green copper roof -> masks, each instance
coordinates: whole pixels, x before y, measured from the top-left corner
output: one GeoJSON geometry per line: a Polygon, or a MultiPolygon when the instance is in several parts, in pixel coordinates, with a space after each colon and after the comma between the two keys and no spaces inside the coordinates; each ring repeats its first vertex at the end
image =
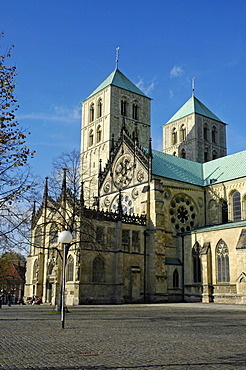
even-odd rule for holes
{"type": "Polygon", "coordinates": [[[233,180],[239,178],[246,177],[246,151],[241,152],[204,163],[200,163],[181,158],[164,153],[153,150],[152,174],[155,175],[174,180],[200,186],[204,186],[233,180]]]}
{"type": "Polygon", "coordinates": [[[242,151],[232,155],[227,156],[211,161],[207,162],[203,164],[203,171],[204,185],[208,185],[211,183],[216,184],[214,183],[219,183],[227,181],[232,180],[246,176],[246,151],[242,151]]]}
{"type": "Polygon", "coordinates": [[[135,85],[121,72],[120,73],[119,69],[115,69],[95,90],[90,94],[88,98],[92,97],[94,95],[105,88],[106,87],[110,85],[112,85],[123,89],[146,97],[146,95],[135,85]]]}
{"type": "Polygon", "coordinates": [[[196,185],[203,186],[203,179],[202,164],[197,162],[192,161],[153,150],[152,152],[153,156],[152,167],[152,173],[155,175],[179,181],[196,185]]]}
{"type": "Polygon", "coordinates": [[[204,116],[217,121],[222,122],[218,117],[214,114],[203,104],[199,101],[196,97],[192,96],[178,111],[166,124],[173,122],[191,114],[196,113],[204,116]]]}
{"type": "Polygon", "coordinates": [[[244,219],[243,221],[231,222],[229,222],[225,224],[216,225],[208,226],[203,227],[195,229],[196,230],[191,231],[191,234],[196,233],[204,232],[213,231],[221,230],[231,228],[229,229],[236,227],[244,227],[246,226],[246,222],[244,219]]]}

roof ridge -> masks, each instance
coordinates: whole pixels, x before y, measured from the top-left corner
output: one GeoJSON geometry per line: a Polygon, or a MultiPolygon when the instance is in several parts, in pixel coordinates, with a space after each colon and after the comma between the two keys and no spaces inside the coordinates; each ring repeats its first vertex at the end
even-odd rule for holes
{"type": "Polygon", "coordinates": [[[196,96],[192,95],[178,110],[166,123],[167,124],[176,121],[194,113],[202,115],[209,118],[217,121],[222,122],[215,114],[200,101],[196,96]]]}
{"type": "Polygon", "coordinates": [[[123,89],[134,93],[142,96],[147,97],[136,85],[132,82],[117,68],[112,72],[111,72],[105,80],[87,97],[87,99],[91,97],[102,90],[106,87],[110,85],[112,85],[123,89]]]}

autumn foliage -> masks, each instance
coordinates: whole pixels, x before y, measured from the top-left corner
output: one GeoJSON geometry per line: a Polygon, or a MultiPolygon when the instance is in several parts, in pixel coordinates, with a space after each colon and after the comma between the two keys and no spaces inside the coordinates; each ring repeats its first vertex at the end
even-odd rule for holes
{"type": "Polygon", "coordinates": [[[28,159],[33,156],[34,152],[31,152],[29,148],[25,145],[26,136],[31,133],[26,133],[20,126],[20,125],[16,119],[16,112],[19,107],[14,95],[16,85],[15,78],[17,75],[16,67],[9,64],[9,60],[13,46],[4,53],[1,53],[0,58],[0,105],[1,109],[0,114],[0,209],[4,207],[6,204],[11,204],[14,199],[19,199],[23,193],[31,186],[27,184],[28,173],[27,166],[28,159]]]}

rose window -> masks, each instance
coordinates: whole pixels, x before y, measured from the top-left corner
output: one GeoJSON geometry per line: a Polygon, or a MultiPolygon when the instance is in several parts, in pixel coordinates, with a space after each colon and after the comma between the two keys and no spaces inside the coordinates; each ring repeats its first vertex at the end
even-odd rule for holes
{"type": "Polygon", "coordinates": [[[169,213],[171,218],[171,222],[177,232],[184,232],[192,230],[196,225],[196,221],[197,215],[196,208],[192,200],[188,197],[184,195],[176,195],[172,200],[170,204],[170,206],[169,213]]]}
{"type": "MultiPolygon", "coordinates": [[[[133,215],[134,211],[133,202],[130,196],[125,194],[122,194],[121,197],[121,202],[122,206],[123,214],[133,215]]],[[[119,196],[117,196],[113,201],[111,205],[111,210],[114,212],[118,211],[119,205],[119,196]]]]}

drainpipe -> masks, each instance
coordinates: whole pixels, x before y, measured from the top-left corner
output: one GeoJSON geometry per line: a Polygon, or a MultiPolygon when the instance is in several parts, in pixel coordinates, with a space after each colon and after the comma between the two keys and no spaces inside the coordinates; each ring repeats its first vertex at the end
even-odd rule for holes
{"type": "Polygon", "coordinates": [[[184,297],[185,299],[185,286],[184,271],[185,271],[184,264],[184,235],[181,235],[182,247],[182,302],[186,301],[185,300],[184,297]]]}

